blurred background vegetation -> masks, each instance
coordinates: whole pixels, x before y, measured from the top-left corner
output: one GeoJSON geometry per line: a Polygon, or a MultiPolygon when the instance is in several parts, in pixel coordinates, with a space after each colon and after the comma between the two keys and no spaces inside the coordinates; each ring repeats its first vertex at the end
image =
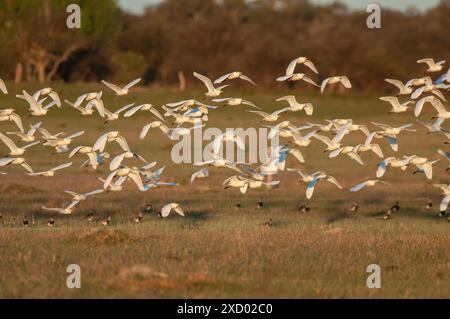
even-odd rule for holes
{"type": "Polygon", "coordinates": [[[390,77],[405,80],[424,71],[424,66],[415,64],[416,59],[427,57],[450,60],[450,0],[444,0],[436,7],[424,12],[412,9],[404,11],[382,10],[382,29],[367,29],[366,24],[368,12],[351,10],[340,3],[316,6],[305,0],[266,0],[249,2],[242,0],[167,0],[147,8],[143,15],[135,15],[122,11],[114,0],[91,1],[87,0],[1,0],[0,5],[0,78],[18,82],[39,82],[61,81],[68,82],[97,81],[106,78],[122,83],[142,75],[145,85],[178,86],[181,78],[187,78],[187,87],[198,84],[189,76],[193,70],[214,77],[229,71],[240,70],[254,79],[261,87],[274,87],[274,78],[282,74],[288,62],[297,56],[307,56],[315,62],[320,72],[317,81],[332,75],[348,74],[357,90],[369,93],[384,87],[383,78],[390,77]],[[72,2],[81,6],[82,29],[68,29],[66,8],[72,2]]]}

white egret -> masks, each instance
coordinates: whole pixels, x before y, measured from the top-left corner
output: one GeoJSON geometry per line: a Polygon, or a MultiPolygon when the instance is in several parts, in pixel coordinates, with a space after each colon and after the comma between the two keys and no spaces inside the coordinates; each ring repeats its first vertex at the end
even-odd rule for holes
{"type": "Polygon", "coordinates": [[[117,96],[121,96],[126,95],[128,94],[130,89],[135,85],[141,81],[141,78],[139,78],[132,81],[123,87],[120,87],[114,84],[107,82],[103,80],[101,82],[107,86],[109,88],[114,91],[117,96]]]}
{"type": "Polygon", "coordinates": [[[250,83],[253,85],[256,85],[253,80],[252,80],[241,72],[237,71],[223,75],[214,81],[214,84],[220,84],[227,80],[240,79],[241,79],[250,83]]]}
{"type": "Polygon", "coordinates": [[[322,81],[322,83],[320,87],[321,89],[321,93],[323,93],[327,85],[336,84],[341,83],[346,89],[352,88],[352,85],[348,77],[344,75],[340,76],[338,76],[330,77],[322,81]]]}
{"type": "Polygon", "coordinates": [[[27,175],[36,176],[41,176],[52,177],[54,176],[56,171],[69,167],[72,165],[72,162],[68,162],[70,163],[65,163],[53,168],[46,171],[38,172],[34,173],[30,173],[27,175]]]}
{"type": "Polygon", "coordinates": [[[185,217],[185,215],[179,203],[172,203],[164,205],[161,210],[160,216],[164,218],[168,217],[170,213],[172,210],[182,217],[185,217]]]}
{"type": "Polygon", "coordinates": [[[206,96],[211,98],[213,97],[217,97],[221,95],[223,91],[222,90],[228,86],[230,85],[223,85],[216,88],[213,84],[211,80],[205,76],[194,71],[193,75],[198,79],[203,82],[206,87],[208,91],[205,95],[206,96]]]}
{"type": "Polygon", "coordinates": [[[3,142],[8,147],[10,151],[7,155],[10,156],[20,156],[24,154],[27,148],[28,148],[35,145],[40,143],[40,141],[33,142],[27,145],[20,147],[19,147],[8,137],[1,133],[0,134],[0,138],[3,142]]]}

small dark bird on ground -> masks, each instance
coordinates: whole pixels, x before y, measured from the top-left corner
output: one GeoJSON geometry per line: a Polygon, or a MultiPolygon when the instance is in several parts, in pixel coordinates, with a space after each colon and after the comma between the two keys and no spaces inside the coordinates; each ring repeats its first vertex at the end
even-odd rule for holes
{"type": "Polygon", "coordinates": [[[398,212],[400,210],[399,201],[396,201],[394,205],[390,208],[391,212],[394,213],[398,212]]]}
{"type": "Polygon", "coordinates": [[[299,207],[299,211],[303,213],[309,212],[310,210],[310,208],[309,203],[304,204],[306,205],[302,205],[299,207]]]}
{"type": "Polygon", "coordinates": [[[110,224],[111,220],[111,216],[106,217],[108,218],[102,220],[101,223],[103,226],[108,226],[110,224]]]}
{"type": "Polygon", "coordinates": [[[235,206],[235,209],[238,210],[241,208],[241,204],[239,203],[238,202],[235,206]]]}
{"type": "Polygon", "coordinates": [[[256,208],[261,209],[263,206],[262,198],[261,200],[257,202],[256,207],[256,208]]]}
{"type": "Polygon", "coordinates": [[[47,223],[47,226],[52,227],[54,227],[55,223],[54,219],[52,218],[50,218],[47,223]]]}
{"type": "Polygon", "coordinates": [[[143,218],[143,214],[141,213],[138,214],[138,215],[134,220],[136,224],[140,223],[143,218]]]}
{"type": "Polygon", "coordinates": [[[146,204],[142,210],[142,212],[146,213],[150,213],[149,214],[153,212],[153,205],[150,203],[146,203],[146,204]]]}
{"type": "Polygon", "coordinates": [[[263,226],[268,227],[274,226],[273,225],[273,223],[271,217],[269,220],[263,223],[263,226]]]}
{"type": "Polygon", "coordinates": [[[392,209],[392,208],[388,210],[387,210],[385,214],[382,218],[383,220],[387,220],[391,219],[392,209]]]}
{"type": "Polygon", "coordinates": [[[354,202],[350,208],[349,207],[349,212],[357,212],[357,211],[359,207],[358,203],[354,202]]]}
{"type": "Polygon", "coordinates": [[[90,222],[92,222],[94,219],[95,212],[93,209],[91,212],[86,215],[86,219],[90,222]]]}
{"type": "Polygon", "coordinates": [[[29,226],[29,222],[27,216],[24,216],[23,221],[22,219],[22,223],[24,227],[28,227],[29,226]]]}
{"type": "Polygon", "coordinates": [[[425,207],[428,211],[429,210],[431,209],[433,205],[432,200],[428,200],[428,201],[425,207]]]}

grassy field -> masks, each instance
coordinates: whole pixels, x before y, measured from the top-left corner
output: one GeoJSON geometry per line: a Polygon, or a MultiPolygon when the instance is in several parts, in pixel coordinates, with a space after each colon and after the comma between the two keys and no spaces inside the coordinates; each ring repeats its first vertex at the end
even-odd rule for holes
{"type": "MultiPolygon", "coordinates": [[[[224,190],[220,184],[234,171],[210,168],[210,178],[189,183],[190,175],[198,169],[188,164],[174,165],[169,157],[173,143],[158,130],[151,131],[143,142],[137,138],[143,125],[157,118],[143,111],[134,117],[104,124],[98,116],[82,117],[66,106],[63,110],[53,109],[41,121],[50,132],[75,132],[85,128],[86,134],[75,140],[72,146],[92,144],[99,135],[110,130],[121,130],[131,147],[150,161],[158,161],[158,167],[167,165],[162,180],[179,182],[177,187],[162,187],[141,194],[130,181],[123,192],[103,194],[83,202],[72,216],[58,216],[42,212],[40,206],[61,207],[70,202],[70,197],[62,191],[66,189],[82,192],[102,187],[97,178],[109,174],[107,165],[96,170],[78,168],[85,159],[81,154],[73,158],[75,165],[52,178],[27,176],[21,167],[3,168],[8,175],[0,176],[0,211],[3,215],[0,226],[0,298],[82,297],[175,297],[186,298],[233,297],[339,298],[370,297],[377,298],[450,297],[450,222],[436,217],[440,192],[431,184],[448,182],[447,163],[443,159],[435,165],[433,181],[420,174],[413,175],[411,167],[405,172],[389,168],[384,178],[391,186],[380,185],[354,194],[347,190],[361,181],[375,177],[376,166],[381,160],[371,153],[363,153],[364,167],[344,156],[329,160],[322,152],[324,145],[316,140],[303,152],[307,163],[301,166],[294,158],[288,158],[288,167],[303,167],[307,170],[324,170],[336,177],[345,189],[341,191],[327,183],[319,184],[310,203],[312,210],[302,214],[297,208],[305,202],[305,185],[297,184],[297,175],[287,172],[280,173],[280,186],[273,189],[250,190],[245,196],[235,189],[224,190]],[[66,284],[66,266],[78,263],[82,270],[82,289],[67,289],[66,284]],[[374,262],[382,268],[382,289],[366,288],[366,267],[374,262]],[[157,211],[168,202],[180,202],[188,217],[158,218],[157,211]],[[378,218],[398,199],[401,209],[388,222],[378,218]],[[147,201],[155,207],[154,213],[145,215],[140,225],[133,221],[147,201]],[[28,229],[21,225],[25,215],[36,224],[28,229]],[[105,228],[98,221],[110,215],[112,219],[111,225],[105,228]],[[348,209],[355,200],[360,206],[358,213],[349,213],[348,209]],[[45,226],[49,217],[54,217],[56,225],[53,229],[45,226]],[[95,210],[95,222],[89,222],[85,216],[95,210]],[[434,208],[427,211],[424,206],[431,198],[434,208]],[[263,200],[263,209],[256,209],[256,202],[263,200]],[[272,227],[261,226],[270,219],[274,222],[272,227]],[[241,210],[234,208],[239,202],[241,210]]],[[[401,124],[416,121],[411,112],[400,115],[387,115],[388,106],[374,97],[323,95],[303,96],[300,89],[272,94],[255,91],[228,91],[230,96],[243,96],[269,112],[285,105],[274,102],[277,97],[295,93],[300,101],[314,103],[314,115],[309,119],[302,112],[286,114],[282,117],[300,126],[305,120],[322,123],[326,119],[352,117],[355,123],[368,125],[371,131],[376,128],[369,121],[401,124]]],[[[417,132],[402,133],[399,138],[399,153],[392,152],[384,139],[379,141],[386,157],[415,154],[438,159],[437,148],[445,148],[443,135],[426,134],[422,126],[416,125],[417,132]]],[[[151,103],[156,106],[186,98],[202,98],[199,91],[181,93],[165,89],[140,89],[123,98],[112,97],[104,87],[105,105],[112,110],[130,102],[151,103]]],[[[211,110],[207,126],[226,127],[259,127],[261,122],[242,107],[211,110]]],[[[69,161],[66,154],[52,155],[49,148],[38,145],[24,155],[36,172],[69,161]]],[[[0,109],[12,107],[21,113],[25,127],[41,119],[27,117],[26,102],[13,98],[22,88],[10,86],[11,95],[0,97],[0,109]]],[[[73,100],[82,92],[100,90],[100,86],[72,85],[54,85],[63,98],[73,100]]],[[[344,144],[353,145],[364,142],[364,134],[357,132],[345,137],[344,144]]],[[[0,122],[0,132],[16,130],[13,123],[0,122]]],[[[431,108],[425,107],[421,118],[427,120],[432,116],[431,108]]],[[[110,143],[107,150],[116,155],[121,149],[110,143]]],[[[8,150],[1,143],[0,152],[8,150]]]]}

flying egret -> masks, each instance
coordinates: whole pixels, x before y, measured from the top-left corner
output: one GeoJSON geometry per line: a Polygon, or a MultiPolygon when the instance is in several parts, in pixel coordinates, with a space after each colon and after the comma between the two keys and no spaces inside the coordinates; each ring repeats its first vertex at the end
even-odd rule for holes
{"type": "Polygon", "coordinates": [[[433,95],[429,95],[431,96],[427,96],[418,100],[417,100],[414,112],[414,114],[417,118],[419,116],[422,110],[425,103],[429,103],[433,106],[437,104],[442,106],[443,107],[441,100],[440,100],[433,95]]]}
{"type": "Polygon", "coordinates": [[[190,182],[193,183],[195,179],[200,178],[205,178],[209,176],[209,173],[208,168],[204,168],[192,174],[191,177],[190,182]]]}
{"type": "Polygon", "coordinates": [[[117,96],[123,96],[128,94],[130,89],[135,85],[141,81],[141,78],[139,78],[132,81],[123,87],[120,87],[114,84],[107,82],[103,80],[101,82],[107,86],[109,88],[114,91],[117,96]]]}
{"type": "Polygon", "coordinates": [[[409,158],[409,163],[415,165],[418,169],[419,171],[423,171],[428,179],[432,179],[432,175],[433,169],[432,171],[433,164],[437,161],[431,161],[428,159],[424,157],[420,157],[415,155],[413,155],[409,157],[404,156],[405,158],[409,158]]]}
{"type": "Polygon", "coordinates": [[[147,161],[140,155],[136,153],[129,151],[127,151],[123,153],[118,155],[111,160],[110,165],[109,167],[111,171],[113,171],[119,168],[121,164],[124,159],[128,159],[135,158],[139,159],[145,163],[147,163],[147,161]]]}
{"type": "Polygon", "coordinates": [[[321,89],[321,93],[323,93],[327,85],[336,84],[341,83],[346,89],[352,88],[352,85],[348,77],[343,75],[342,76],[338,76],[330,77],[322,81],[322,83],[320,87],[321,89]]]}
{"type": "Polygon", "coordinates": [[[72,142],[73,139],[82,135],[86,132],[84,131],[79,131],[69,136],[58,138],[60,137],[52,138],[46,138],[46,142],[42,145],[49,146],[53,147],[57,153],[64,153],[69,151],[68,147],[72,142]]]}
{"type": "Polygon", "coordinates": [[[386,185],[388,185],[390,184],[386,182],[381,180],[368,180],[366,181],[365,181],[356,185],[350,189],[350,192],[357,192],[364,188],[364,187],[373,186],[374,186],[379,183],[382,183],[386,185]]]}
{"type": "Polygon", "coordinates": [[[252,80],[241,72],[237,71],[223,75],[214,81],[214,84],[220,84],[227,80],[240,79],[241,79],[250,83],[253,85],[256,85],[253,80],[252,80]]]}
{"type": "Polygon", "coordinates": [[[24,168],[30,173],[33,173],[33,171],[32,167],[28,164],[24,158],[20,157],[15,158],[11,157],[6,157],[8,158],[4,158],[0,159],[0,168],[1,166],[14,165],[20,165],[24,168]]]}
{"type": "Polygon", "coordinates": [[[164,119],[158,110],[151,104],[146,103],[148,104],[143,104],[135,106],[126,111],[123,116],[125,118],[129,117],[133,115],[138,111],[149,111],[157,117],[163,121],[165,121],[164,119]]]}
{"type": "Polygon", "coordinates": [[[116,176],[120,177],[124,176],[132,180],[138,187],[140,191],[145,191],[144,185],[139,173],[138,168],[131,168],[123,165],[118,169],[109,174],[104,183],[103,188],[106,189],[108,188],[112,181],[116,176]]]}
{"type": "Polygon", "coordinates": [[[417,63],[423,63],[427,64],[428,68],[427,71],[430,72],[437,72],[442,70],[444,65],[446,61],[444,60],[437,62],[433,61],[435,60],[431,58],[425,58],[423,59],[417,60],[417,63]]]}
{"type": "Polygon", "coordinates": [[[98,189],[96,190],[84,193],[79,193],[68,190],[64,190],[64,192],[72,196],[73,197],[72,200],[75,201],[81,201],[85,200],[89,197],[104,192],[104,189],[98,189]]]}
{"type": "Polygon", "coordinates": [[[5,84],[3,80],[0,77],[0,90],[3,94],[7,95],[5,94],[8,94],[8,92],[5,84]]]}
{"type": "Polygon", "coordinates": [[[71,215],[75,207],[79,202],[80,201],[73,201],[65,208],[50,208],[43,206],[42,209],[45,210],[53,212],[56,212],[65,215],[71,215]]]}
{"type": "Polygon", "coordinates": [[[21,132],[24,132],[24,130],[21,118],[20,117],[18,114],[16,114],[14,109],[2,109],[4,110],[0,110],[0,122],[5,121],[11,121],[15,123],[18,128],[21,132]]]}
{"type": "Polygon", "coordinates": [[[439,210],[442,212],[447,210],[450,200],[450,183],[449,185],[445,184],[433,184],[433,186],[438,188],[441,189],[443,194],[443,198],[440,204],[439,210]]]}
{"type": "Polygon", "coordinates": [[[54,176],[56,171],[69,167],[72,165],[72,162],[68,162],[70,163],[65,163],[53,168],[46,171],[38,172],[34,173],[30,173],[27,175],[36,176],[41,176],[52,177],[54,176]]]}
{"type": "Polygon", "coordinates": [[[400,168],[403,172],[407,169],[410,164],[410,159],[413,157],[406,157],[402,159],[400,159],[393,157],[389,157],[385,159],[378,165],[378,166],[376,174],[376,177],[379,178],[383,176],[385,174],[387,167],[391,166],[389,167],[400,168]]]}
{"type": "Polygon", "coordinates": [[[413,90],[408,86],[404,84],[400,81],[395,79],[385,79],[386,82],[391,84],[397,87],[399,91],[398,94],[399,95],[409,95],[411,94],[413,90]]]}
{"type": "Polygon", "coordinates": [[[313,113],[313,105],[310,103],[299,103],[293,95],[288,95],[290,96],[285,96],[281,97],[276,100],[277,102],[282,101],[286,101],[289,105],[290,106],[284,110],[288,111],[293,112],[304,110],[306,114],[306,115],[311,116],[313,113]]]}
{"type": "Polygon", "coordinates": [[[278,119],[281,113],[288,111],[284,108],[285,109],[278,110],[271,113],[270,114],[262,111],[259,111],[247,110],[247,112],[253,113],[257,114],[262,117],[261,122],[263,121],[270,122],[276,122],[278,119]]]}
{"type": "Polygon", "coordinates": [[[308,185],[306,189],[306,197],[307,199],[311,199],[313,195],[315,186],[317,182],[323,180],[335,185],[338,189],[342,190],[342,187],[337,180],[333,176],[326,174],[319,174],[314,177],[314,178],[308,185]]]}
{"type": "Polygon", "coordinates": [[[14,135],[19,137],[22,142],[28,143],[33,142],[35,141],[35,137],[34,135],[37,130],[41,126],[42,122],[39,122],[33,125],[30,125],[30,130],[27,132],[7,132],[8,135],[14,135]]]}
{"type": "Polygon", "coordinates": [[[11,156],[20,156],[24,154],[27,148],[28,148],[35,145],[40,143],[40,141],[33,142],[29,144],[22,147],[18,147],[10,138],[1,133],[0,134],[0,138],[10,150],[10,152],[6,155],[11,156]]]}
{"type": "Polygon", "coordinates": [[[181,127],[177,128],[169,128],[161,122],[159,121],[155,121],[148,124],[143,127],[139,136],[140,140],[144,139],[148,132],[150,128],[158,128],[172,140],[177,140],[180,136],[189,135],[192,130],[204,127],[204,125],[192,126],[194,127],[186,128],[181,127]]]}
{"type": "Polygon", "coordinates": [[[231,142],[236,143],[239,149],[244,150],[245,150],[245,145],[243,141],[240,136],[239,136],[233,131],[227,131],[224,133],[219,135],[214,139],[213,144],[213,150],[214,154],[218,154],[222,145],[223,142],[231,142]]]}
{"type": "Polygon", "coordinates": [[[285,73],[286,75],[290,75],[294,73],[295,69],[295,68],[298,64],[302,64],[309,68],[312,71],[317,74],[319,73],[316,67],[312,61],[305,57],[298,57],[290,62],[287,68],[285,73]]]}
{"type": "Polygon", "coordinates": [[[62,106],[60,98],[57,92],[53,89],[49,87],[48,88],[44,88],[39,90],[33,94],[33,98],[38,102],[42,95],[43,96],[47,96],[51,98],[56,106],[59,107],[61,107],[62,106]]]}
{"type": "Polygon", "coordinates": [[[185,215],[179,203],[171,203],[170,204],[166,204],[166,205],[162,207],[160,214],[161,217],[164,218],[168,217],[170,213],[172,210],[182,217],[185,217],[185,215]]]}
{"type": "Polygon", "coordinates": [[[410,80],[405,84],[407,87],[416,86],[420,86],[432,84],[433,82],[430,76],[424,76],[426,77],[419,78],[415,78],[410,80]]]}
{"type": "Polygon", "coordinates": [[[222,90],[228,86],[230,85],[223,85],[216,88],[213,84],[211,80],[205,76],[194,71],[193,75],[198,79],[203,82],[203,83],[209,91],[204,95],[211,98],[213,97],[217,97],[221,95],[223,91],[222,90]]]}
{"type": "Polygon", "coordinates": [[[408,105],[412,103],[412,101],[407,101],[403,103],[400,103],[398,97],[386,96],[384,97],[380,97],[379,99],[386,102],[390,103],[392,108],[391,109],[388,113],[400,113],[404,112],[408,110],[408,105]]]}
{"type": "Polygon", "coordinates": [[[105,117],[105,109],[102,100],[98,99],[91,99],[85,107],[83,107],[80,105],[76,105],[76,103],[73,103],[67,100],[65,100],[65,102],[77,110],[80,111],[81,115],[86,116],[92,115],[94,112],[94,108],[97,110],[101,117],[105,117]]]}
{"type": "Polygon", "coordinates": [[[302,80],[306,82],[315,86],[320,87],[319,85],[310,78],[303,73],[293,73],[295,74],[291,74],[283,76],[277,78],[276,81],[280,82],[289,81],[298,81],[302,80]]]}
{"type": "Polygon", "coordinates": [[[213,99],[212,101],[218,103],[226,103],[224,104],[228,106],[232,106],[247,105],[253,107],[260,110],[260,108],[253,103],[242,98],[221,98],[217,99],[213,99]]]}
{"type": "Polygon", "coordinates": [[[123,111],[125,111],[134,106],[135,103],[131,103],[131,104],[124,105],[124,106],[113,112],[112,112],[106,108],[104,108],[104,113],[106,117],[106,119],[104,123],[107,123],[113,121],[118,120],[120,115],[123,111]]]}
{"type": "Polygon", "coordinates": [[[114,141],[118,143],[121,148],[125,151],[130,151],[130,149],[126,140],[120,133],[119,131],[111,131],[109,132],[104,134],[100,136],[94,144],[92,151],[98,151],[103,152],[107,142],[112,142],[114,141]]]}

